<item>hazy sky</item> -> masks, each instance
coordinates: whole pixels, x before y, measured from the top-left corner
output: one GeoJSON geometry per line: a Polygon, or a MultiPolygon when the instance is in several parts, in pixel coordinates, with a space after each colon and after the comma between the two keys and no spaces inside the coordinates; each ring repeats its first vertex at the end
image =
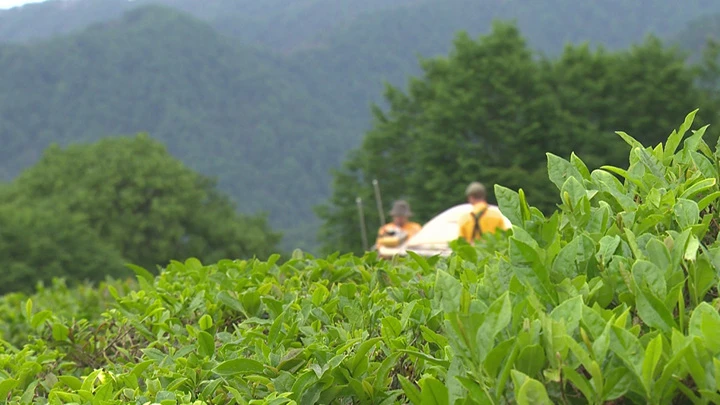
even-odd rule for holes
{"type": "Polygon", "coordinates": [[[24,4],[37,2],[44,1],[42,0],[0,0],[0,9],[5,9],[17,6],[24,4]]]}

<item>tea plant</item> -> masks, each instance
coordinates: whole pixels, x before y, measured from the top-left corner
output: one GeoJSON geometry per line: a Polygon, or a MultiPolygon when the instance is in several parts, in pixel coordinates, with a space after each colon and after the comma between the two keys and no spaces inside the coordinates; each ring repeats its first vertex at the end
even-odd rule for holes
{"type": "Polygon", "coordinates": [[[623,132],[618,134],[631,146],[628,169],[607,166],[591,172],[574,153],[569,160],[548,153],[548,175],[561,192],[558,210],[549,218],[527,203],[524,192],[496,186],[499,206],[515,225],[509,233],[494,236],[475,247],[457,242],[452,257],[426,259],[411,253],[409,258],[382,262],[374,253],[316,258],[296,252],[290,261],[280,264],[276,255],[267,261],[173,262],[156,277],[136,266],[137,281],[109,281],[97,288],[53,286],[25,300],[19,295],[6,296],[0,304],[3,344],[0,350],[0,396],[10,404],[330,404],[606,404],[720,403],[720,319],[718,293],[720,254],[718,215],[720,148],[711,149],[703,139],[707,126],[691,132],[695,111],[661,145],[645,147],[623,132]]]}

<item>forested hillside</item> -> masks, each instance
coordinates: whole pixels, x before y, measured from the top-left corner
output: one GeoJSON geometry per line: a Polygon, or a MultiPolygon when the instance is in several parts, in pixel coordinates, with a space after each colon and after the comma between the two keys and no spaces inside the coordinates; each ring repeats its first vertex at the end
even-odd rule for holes
{"type": "Polygon", "coordinates": [[[191,167],[203,173],[220,176],[220,187],[231,194],[245,212],[269,211],[274,226],[286,230],[301,229],[312,215],[311,207],[328,194],[327,171],[339,162],[350,137],[336,114],[307,91],[303,80],[273,57],[263,52],[232,44],[204,24],[180,13],[156,6],[130,11],[119,23],[91,28],[83,33],[51,40],[33,47],[6,46],[0,49],[0,144],[0,159],[5,172],[12,176],[33,163],[51,142],[67,143],[94,140],[107,135],[122,135],[146,131],[167,145],[171,153],[182,158],[191,167]]]}
{"type": "Polygon", "coordinates": [[[281,51],[288,51],[321,45],[325,33],[343,26],[362,14],[389,9],[405,5],[418,4],[428,0],[368,0],[360,2],[348,0],[203,0],[50,0],[43,3],[33,4],[7,11],[0,11],[0,41],[29,41],[80,30],[92,24],[118,18],[126,11],[150,4],[159,4],[173,7],[209,22],[220,32],[237,37],[248,43],[255,44],[281,51]]]}
{"type": "Polygon", "coordinates": [[[416,56],[432,57],[447,54],[456,33],[463,30],[474,36],[488,32],[493,19],[515,20],[532,49],[551,56],[557,56],[567,43],[589,42],[594,45],[602,45],[610,49],[622,49],[643,40],[649,33],[670,40],[692,20],[711,11],[720,12],[720,2],[711,0],[673,1],[630,1],[618,0],[601,2],[562,0],[520,0],[501,1],[445,0],[441,1],[426,1],[414,6],[370,14],[331,34],[327,48],[302,52],[293,59],[300,61],[300,65],[315,70],[343,73],[323,76],[321,80],[336,80],[331,87],[317,83],[319,88],[345,89],[344,96],[338,101],[347,103],[347,110],[366,110],[368,100],[381,102],[382,80],[403,86],[408,75],[422,74],[416,56]]]}
{"type": "Polygon", "coordinates": [[[684,29],[672,38],[673,43],[691,52],[694,56],[700,53],[710,39],[720,40],[720,13],[716,13],[700,17],[687,24],[684,29]]]}
{"type": "MultiPolygon", "coordinates": [[[[720,11],[720,3],[711,0],[675,1],[608,2],[534,1],[407,0],[385,1],[275,0],[260,2],[245,0],[142,0],[130,2],[122,0],[58,0],[0,12],[0,50],[0,176],[8,180],[33,163],[51,142],[64,144],[144,131],[168,145],[169,150],[194,169],[219,178],[219,187],[230,194],[243,212],[268,211],[270,224],[285,234],[283,247],[315,250],[318,221],[311,208],[330,196],[330,170],[339,166],[350,149],[359,145],[365,131],[371,127],[370,102],[383,103],[383,80],[403,88],[409,76],[422,73],[417,57],[447,54],[457,31],[466,30],[472,35],[488,32],[493,18],[515,18],[531,49],[557,56],[566,42],[588,41],[621,50],[652,32],[670,38],[698,16],[720,11]],[[166,4],[173,9],[147,4],[166,4]]],[[[627,127],[627,122],[617,121],[618,127],[627,127]]]]}
{"type": "MultiPolygon", "coordinates": [[[[555,50],[566,41],[589,40],[615,47],[625,47],[650,32],[672,37],[688,21],[720,10],[718,3],[711,0],[687,0],[683,2],[664,0],[581,2],[566,0],[488,0],[482,1],[460,0],[265,0],[261,2],[253,0],[50,0],[0,12],[0,41],[28,41],[80,30],[92,24],[118,18],[126,11],[150,4],[163,4],[187,12],[208,22],[220,32],[234,36],[246,42],[281,51],[296,51],[314,47],[335,47],[348,40],[364,42],[376,38],[394,38],[401,31],[404,42],[412,50],[423,51],[413,45],[441,47],[440,52],[444,52],[452,34],[460,28],[475,32],[485,32],[491,19],[517,19],[519,26],[532,38],[532,45],[547,51],[555,50]]],[[[376,56],[387,57],[378,52],[376,56]]]]}

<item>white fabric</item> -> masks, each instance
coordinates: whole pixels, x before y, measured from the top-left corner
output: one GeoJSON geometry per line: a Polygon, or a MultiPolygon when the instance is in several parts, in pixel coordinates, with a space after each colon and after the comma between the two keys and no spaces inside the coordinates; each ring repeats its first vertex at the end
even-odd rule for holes
{"type": "MultiPolygon", "coordinates": [[[[393,249],[380,248],[379,253],[385,255],[405,254],[406,249],[424,256],[431,256],[437,254],[445,255],[449,254],[449,242],[456,240],[459,236],[459,221],[463,215],[472,212],[472,205],[468,203],[452,207],[444,211],[426,223],[419,232],[409,239],[405,245],[401,247],[393,249]]],[[[488,205],[488,210],[496,211],[502,215],[499,209],[496,205],[488,205]]],[[[508,228],[512,227],[512,223],[503,214],[504,222],[508,228]]]]}
{"type": "MultiPolygon", "coordinates": [[[[459,238],[459,222],[462,217],[472,211],[472,204],[462,204],[451,208],[443,212],[425,224],[422,229],[407,242],[406,248],[425,246],[423,245],[446,245],[451,241],[459,238]]],[[[501,215],[502,214],[496,205],[488,205],[488,211],[495,211],[501,215]]],[[[511,227],[512,225],[509,220],[503,215],[504,221],[507,227],[511,227]]]]}
{"type": "Polygon", "coordinates": [[[468,204],[462,204],[446,210],[427,222],[418,233],[408,240],[407,247],[418,247],[424,245],[437,245],[435,244],[446,245],[450,241],[458,238],[459,232],[459,221],[462,216],[472,212],[472,205],[468,204]]]}

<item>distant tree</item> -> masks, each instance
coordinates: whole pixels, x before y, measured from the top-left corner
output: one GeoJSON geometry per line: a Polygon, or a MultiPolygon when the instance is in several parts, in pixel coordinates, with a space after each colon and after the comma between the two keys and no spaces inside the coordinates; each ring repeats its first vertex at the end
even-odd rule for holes
{"type": "Polygon", "coordinates": [[[72,212],[60,202],[52,199],[45,199],[14,203],[0,203],[0,274],[0,294],[17,291],[29,292],[40,282],[47,284],[55,277],[81,281],[100,281],[110,274],[118,277],[129,272],[124,267],[121,255],[111,244],[104,241],[87,225],[87,216],[80,212],[72,212]]]}
{"type": "Polygon", "coordinates": [[[408,198],[420,222],[425,221],[449,206],[464,202],[463,190],[471,180],[485,181],[492,199],[492,184],[499,182],[509,187],[523,187],[532,198],[534,204],[542,206],[542,200],[551,201],[553,196],[543,196],[543,191],[551,188],[539,169],[544,165],[545,151],[559,146],[568,149],[573,137],[567,130],[571,117],[562,110],[552,90],[542,79],[542,71],[534,61],[532,53],[515,24],[494,23],[492,33],[474,41],[462,32],[457,36],[450,57],[421,60],[424,76],[410,80],[407,96],[396,88],[388,87],[385,96],[390,105],[388,113],[374,107],[374,126],[368,133],[361,147],[346,163],[342,171],[336,175],[335,189],[330,204],[318,209],[318,214],[325,222],[320,238],[325,241],[325,251],[358,251],[360,234],[357,219],[357,208],[350,217],[350,201],[357,195],[364,197],[369,226],[380,225],[374,208],[371,180],[376,177],[382,182],[385,202],[402,197],[408,198]]]}
{"type": "Polygon", "coordinates": [[[354,204],[355,195],[366,201],[365,212],[369,228],[379,224],[373,199],[372,179],[380,178],[386,206],[393,198],[407,198],[422,223],[444,209],[464,201],[463,190],[470,180],[485,182],[493,202],[493,184],[500,184],[514,189],[523,188],[531,204],[549,214],[555,207],[556,190],[548,180],[546,151],[565,156],[573,152],[581,156],[591,170],[604,163],[624,166],[623,156],[627,156],[627,146],[614,132],[623,129],[644,143],[654,146],[668,135],[663,131],[689,110],[701,108],[705,122],[716,121],[717,96],[711,97],[698,86],[699,71],[685,62],[684,56],[675,49],[665,47],[653,36],[626,51],[608,52],[601,48],[593,52],[587,45],[568,46],[558,59],[535,58],[514,24],[495,22],[491,33],[474,41],[463,33],[458,34],[450,56],[420,61],[424,76],[411,79],[406,93],[392,87],[386,88],[385,97],[389,105],[387,113],[374,106],[374,123],[359,149],[355,150],[335,176],[333,194],[328,203],[316,210],[324,222],[320,235],[325,251],[361,251],[358,214],[354,204]]]}
{"type": "MultiPolygon", "coordinates": [[[[545,61],[546,77],[563,108],[575,118],[573,129],[581,134],[573,140],[572,150],[583,155],[583,159],[591,168],[601,164],[626,165],[628,145],[614,133],[620,130],[627,132],[646,145],[655,145],[667,138],[666,128],[672,128],[674,122],[688,111],[700,108],[702,112],[696,121],[700,125],[716,121],[717,97],[709,97],[700,85],[701,70],[686,61],[686,54],[676,47],[664,46],[658,38],[650,36],[646,40],[623,51],[609,52],[603,48],[592,51],[587,44],[568,45],[558,60],[545,61]]],[[[707,81],[717,76],[717,72],[706,72],[707,81]]]]}
{"type": "Polygon", "coordinates": [[[216,190],[214,182],[184,166],[182,162],[171,156],[163,145],[143,133],[133,137],[120,137],[106,138],[92,144],[75,145],[62,149],[57,146],[50,147],[38,163],[21,174],[10,188],[7,200],[17,205],[39,201],[56,201],[74,215],[83,215],[87,226],[87,232],[98,236],[100,240],[115,249],[125,261],[151,268],[165,264],[172,259],[182,260],[190,256],[209,261],[227,258],[267,257],[276,250],[280,235],[270,230],[264,217],[249,217],[238,214],[229,199],[216,190]]]}

